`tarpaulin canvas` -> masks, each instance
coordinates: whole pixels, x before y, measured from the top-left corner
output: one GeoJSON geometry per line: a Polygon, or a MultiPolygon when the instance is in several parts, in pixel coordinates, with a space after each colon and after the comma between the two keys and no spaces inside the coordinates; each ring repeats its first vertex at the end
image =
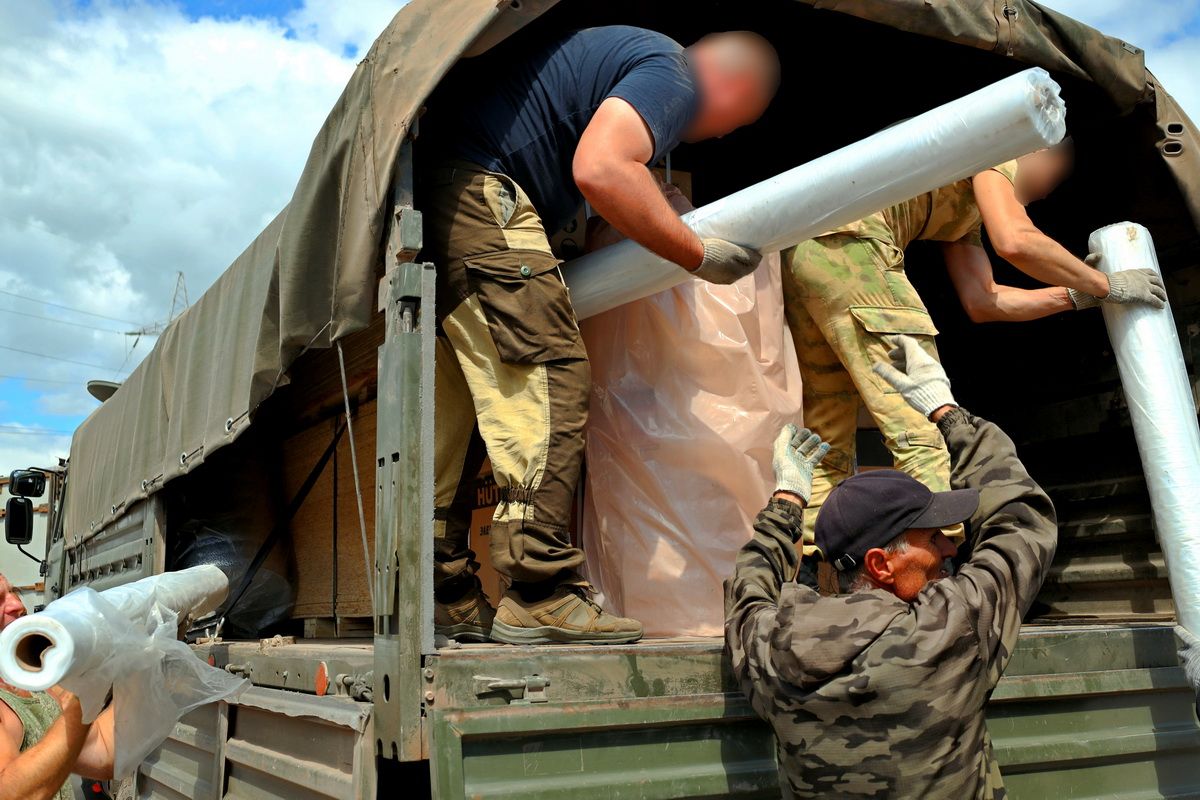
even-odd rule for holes
{"type": "MultiPolygon", "coordinates": [[[[287,381],[288,369],[306,348],[324,347],[368,324],[383,258],[383,232],[391,205],[389,190],[398,150],[428,95],[463,52],[480,52],[554,5],[550,0],[526,0],[517,9],[491,0],[413,0],[403,7],[362,60],[320,131],[289,204],[206,293],[172,325],[120,389],[80,426],[72,441],[64,530],[70,543],[94,534],[138,501],[203,463],[206,455],[232,442],[248,425],[257,407],[287,381]]],[[[797,0],[816,8],[851,15],[913,33],[1012,56],[1017,61],[1088,78],[1104,90],[1121,113],[1152,103],[1158,130],[1154,138],[1195,222],[1200,220],[1200,141],[1193,125],[1144,67],[1143,52],[1027,0],[998,0],[971,4],[950,0],[797,0]]]]}

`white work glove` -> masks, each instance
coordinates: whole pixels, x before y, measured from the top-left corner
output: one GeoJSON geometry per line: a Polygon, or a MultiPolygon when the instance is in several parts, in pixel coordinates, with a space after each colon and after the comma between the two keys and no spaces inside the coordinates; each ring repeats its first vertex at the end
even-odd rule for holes
{"type": "Polygon", "coordinates": [[[911,406],[927,417],[940,407],[947,405],[957,406],[951,392],[950,382],[942,366],[924,350],[914,337],[901,334],[890,338],[894,348],[888,353],[892,363],[875,363],[872,369],[898,391],[911,406]]]}
{"type": "Polygon", "coordinates": [[[796,425],[789,423],[783,427],[775,441],[773,449],[773,466],[776,478],[776,491],[788,492],[800,496],[806,504],[811,496],[814,467],[823,459],[830,449],[830,445],[822,441],[820,437],[806,428],[798,429],[796,425]]]}
{"type": "Polygon", "coordinates": [[[700,279],[717,284],[729,284],[754,271],[761,259],[761,255],[758,251],[718,238],[703,238],[704,255],[701,263],[691,274],[700,279]]]}
{"type": "MultiPolygon", "coordinates": [[[[1102,298],[1098,298],[1083,292],[1068,288],[1068,295],[1077,310],[1093,307],[1104,301],[1119,304],[1146,304],[1160,310],[1166,306],[1167,294],[1161,276],[1152,269],[1137,269],[1117,272],[1109,275],[1109,294],[1102,298]]],[[[1088,254],[1084,261],[1090,266],[1095,267],[1101,258],[1099,253],[1088,254]]]]}
{"type": "Polygon", "coordinates": [[[1200,695],[1200,639],[1193,635],[1181,625],[1176,625],[1174,630],[1181,643],[1178,649],[1179,662],[1184,671],[1189,683],[1195,692],[1200,695]]]}

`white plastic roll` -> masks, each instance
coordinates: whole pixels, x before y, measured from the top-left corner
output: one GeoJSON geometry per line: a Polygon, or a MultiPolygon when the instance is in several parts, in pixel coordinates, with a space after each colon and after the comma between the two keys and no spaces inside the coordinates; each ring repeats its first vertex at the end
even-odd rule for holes
{"type": "Polygon", "coordinates": [[[98,593],[87,591],[73,592],[51,603],[41,612],[17,619],[0,633],[0,674],[9,684],[30,691],[43,691],[73,676],[84,675],[112,657],[123,644],[111,621],[93,599],[99,597],[137,629],[145,629],[159,605],[180,617],[198,618],[216,609],[228,593],[228,582],[224,573],[215,566],[203,565],[184,570],[154,576],[98,593]]]}
{"type": "MultiPolygon", "coordinates": [[[[1170,306],[1160,311],[1145,305],[1104,304],[1102,310],[1117,362],[1150,497],[1155,528],[1165,558],[1179,623],[1194,634],[1200,634],[1200,429],[1193,395],[1170,306]]],[[[1140,224],[1124,222],[1093,231],[1089,240],[1090,251],[1102,254],[1099,268],[1109,276],[1122,270],[1151,268],[1160,272],[1150,233],[1140,224]]]]}
{"type": "MultiPolygon", "coordinates": [[[[1060,141],[1065,133],[1065,108],[1057,85],[1045,70],[1036,67],[1011,76],[971,94],[684,215],[683,220],[701,236],[716,236],[766,252],[785,248],[885,208],[1060,141]]],[[[677,285],[689,277],[687,271],[628,240],[573,260],[564,266],[564,275],[579,320],[677,285]]]]}

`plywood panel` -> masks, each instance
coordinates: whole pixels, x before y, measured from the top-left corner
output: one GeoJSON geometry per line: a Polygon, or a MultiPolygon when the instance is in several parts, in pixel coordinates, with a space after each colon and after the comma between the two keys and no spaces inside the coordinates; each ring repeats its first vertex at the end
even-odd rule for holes
{"type": "MultiPolygon", "coordinates": [[[[297,578],[297,593],[294,614],[296,618],[334,616],[334,588],[336,580],[336,613],[340,616],[372,616],[372,610],[363,557],[348,435],[343,434],[336,453],[337,480],[334,484],[334,459],[330,460],[307,498],[293,519],[290,528],[297,578]],[[334,556],[334,529],[337,533],[336,562],[334,556]],[[336,527],[333,521],[336,501],[336,527]]],[[[374,555],[376,401],[372,399],[358,407],[353,417],[355,445],[371,563],[374,555]]],[[[287,495],[294,495],[331,440],[335,424],[344,424],[344,418],[322,420],[285,440],[283,464],[287,495]]]]}

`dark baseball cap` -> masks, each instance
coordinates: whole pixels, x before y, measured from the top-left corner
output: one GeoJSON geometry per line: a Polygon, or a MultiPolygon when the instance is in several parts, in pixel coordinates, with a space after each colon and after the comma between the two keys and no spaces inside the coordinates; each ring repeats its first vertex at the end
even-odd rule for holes
{"type": "Polygon", "coordinates": [[[919,481],[900,471],[887,469],[868,471],[854,475],[834,488],[820,510],[815,525],[815,543],[825,559],[841,572],[861,566],[868,550],[886,545],[902,533],[911,529],[941,528],[967,521],[979,505],[979,494],[977,489],[962,489],[934,493],[919,481]]]}

